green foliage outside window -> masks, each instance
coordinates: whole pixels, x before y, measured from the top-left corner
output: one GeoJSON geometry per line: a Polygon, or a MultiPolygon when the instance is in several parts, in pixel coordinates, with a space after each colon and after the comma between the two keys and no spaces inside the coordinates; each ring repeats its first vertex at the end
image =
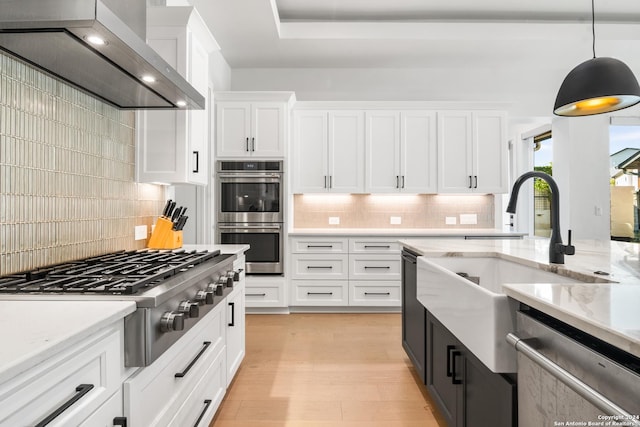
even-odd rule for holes
{"type": "MultiPolygon", "coordinates": [[[[543,196],[550,198],[551,192],[549,186],[546,181],[536,178],[534,181],[534,191],[536,195],[543,196]]],[[[552,176],[552,164],[545,166],[535,166],[533,170],[546,173],[552,176]]]]}

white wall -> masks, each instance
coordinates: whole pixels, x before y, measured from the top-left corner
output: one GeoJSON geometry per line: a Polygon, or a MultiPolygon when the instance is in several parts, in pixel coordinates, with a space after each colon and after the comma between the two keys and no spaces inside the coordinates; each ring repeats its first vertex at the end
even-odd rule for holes
{"type": "Polygon", "coordinates": [[[227,91],[231,90],[231,69],[220,51],[215,51],[210,54],[209,59],[210,77],[213,84],[213,89],[216,91],[227,91]]]}
{"type": "Polygon", "coordinates": [[[572,229],[574,239],[592,239],[604,241],[610,240],[610,204],[609,171],[609,118],[606,114],[588,117],[568,118],[555,118],[552,123],[553,142],[553,174],[560,190],[560,221],[563,240],[566,244],[567,229],[572,229]]]}

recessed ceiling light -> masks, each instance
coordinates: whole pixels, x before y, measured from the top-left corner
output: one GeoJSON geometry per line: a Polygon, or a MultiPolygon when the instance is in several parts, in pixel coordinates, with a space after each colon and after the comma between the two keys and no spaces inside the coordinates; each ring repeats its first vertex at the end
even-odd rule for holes
{"type": "Polygon", "coordinates": [[[188,104],[184,101],[181,100],[176,102],[176,105],[180,107],[184,107],[188,104]]]}
{"type": "Polygon", "coordinates": [[[90,35],[86,37],[86,40],[90,43],[97,46],[103,46],[107,44],[107,42],[102,38],[96,35],[90,35]]]}
{"type": "Polygon", "coordinates": [[[155,77],[154,77],[150,75],[143,75],[142,78],[143,81],[149,83],[154,83],[156,81],[155,77]]]}

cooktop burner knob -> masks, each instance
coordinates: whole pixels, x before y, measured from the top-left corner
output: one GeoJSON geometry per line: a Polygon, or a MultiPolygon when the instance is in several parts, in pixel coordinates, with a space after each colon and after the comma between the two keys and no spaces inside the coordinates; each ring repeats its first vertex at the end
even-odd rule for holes
{"type": "Polygon", "coordinates": [[[184,329],[184,316],[182,313],[172,312],[170,311],[163,314],[160,320],[160,328],[162,332],[181,331],[184,329]]]}
{"type": "Polygon", "coordinates": [[[223,296],[224,292],[224,285],[220,284],[217,284],[215,288],[215,295],[219,296],[223,296]]]}
{"type": "Polygon", "coordinates": [[[178,308],[178,311],[186,316],[190,318],[195,318],[199,316],[199,307],[197,303],[192,302],[188,300],[183,300],[180,304],[178,308]]]}
{"type": "Polygon", "coordinates": [[[227,276],[223,276],[220,278],[218,283],[225,287],[233,287],[233,278],[227,276]]]}
{"type": "Polygon", "coordinates": [[[195,296],[195,300],[201,305],[207,304],[208,305],[213,304],[214,302],[213,292],[208,290],[199,290],[195,296]]]}

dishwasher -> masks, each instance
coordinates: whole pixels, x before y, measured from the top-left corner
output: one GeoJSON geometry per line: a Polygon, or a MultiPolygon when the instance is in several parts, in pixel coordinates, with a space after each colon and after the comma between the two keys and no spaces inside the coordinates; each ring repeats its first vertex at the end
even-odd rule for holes
{"type": "Polygon", "coordinates": [[[640,359],[522,303],[517,315],[517,333],[508,335],[506,340],[518,350],[518,401],[519,427],[562,426],[640,426],[640,359]]]}

